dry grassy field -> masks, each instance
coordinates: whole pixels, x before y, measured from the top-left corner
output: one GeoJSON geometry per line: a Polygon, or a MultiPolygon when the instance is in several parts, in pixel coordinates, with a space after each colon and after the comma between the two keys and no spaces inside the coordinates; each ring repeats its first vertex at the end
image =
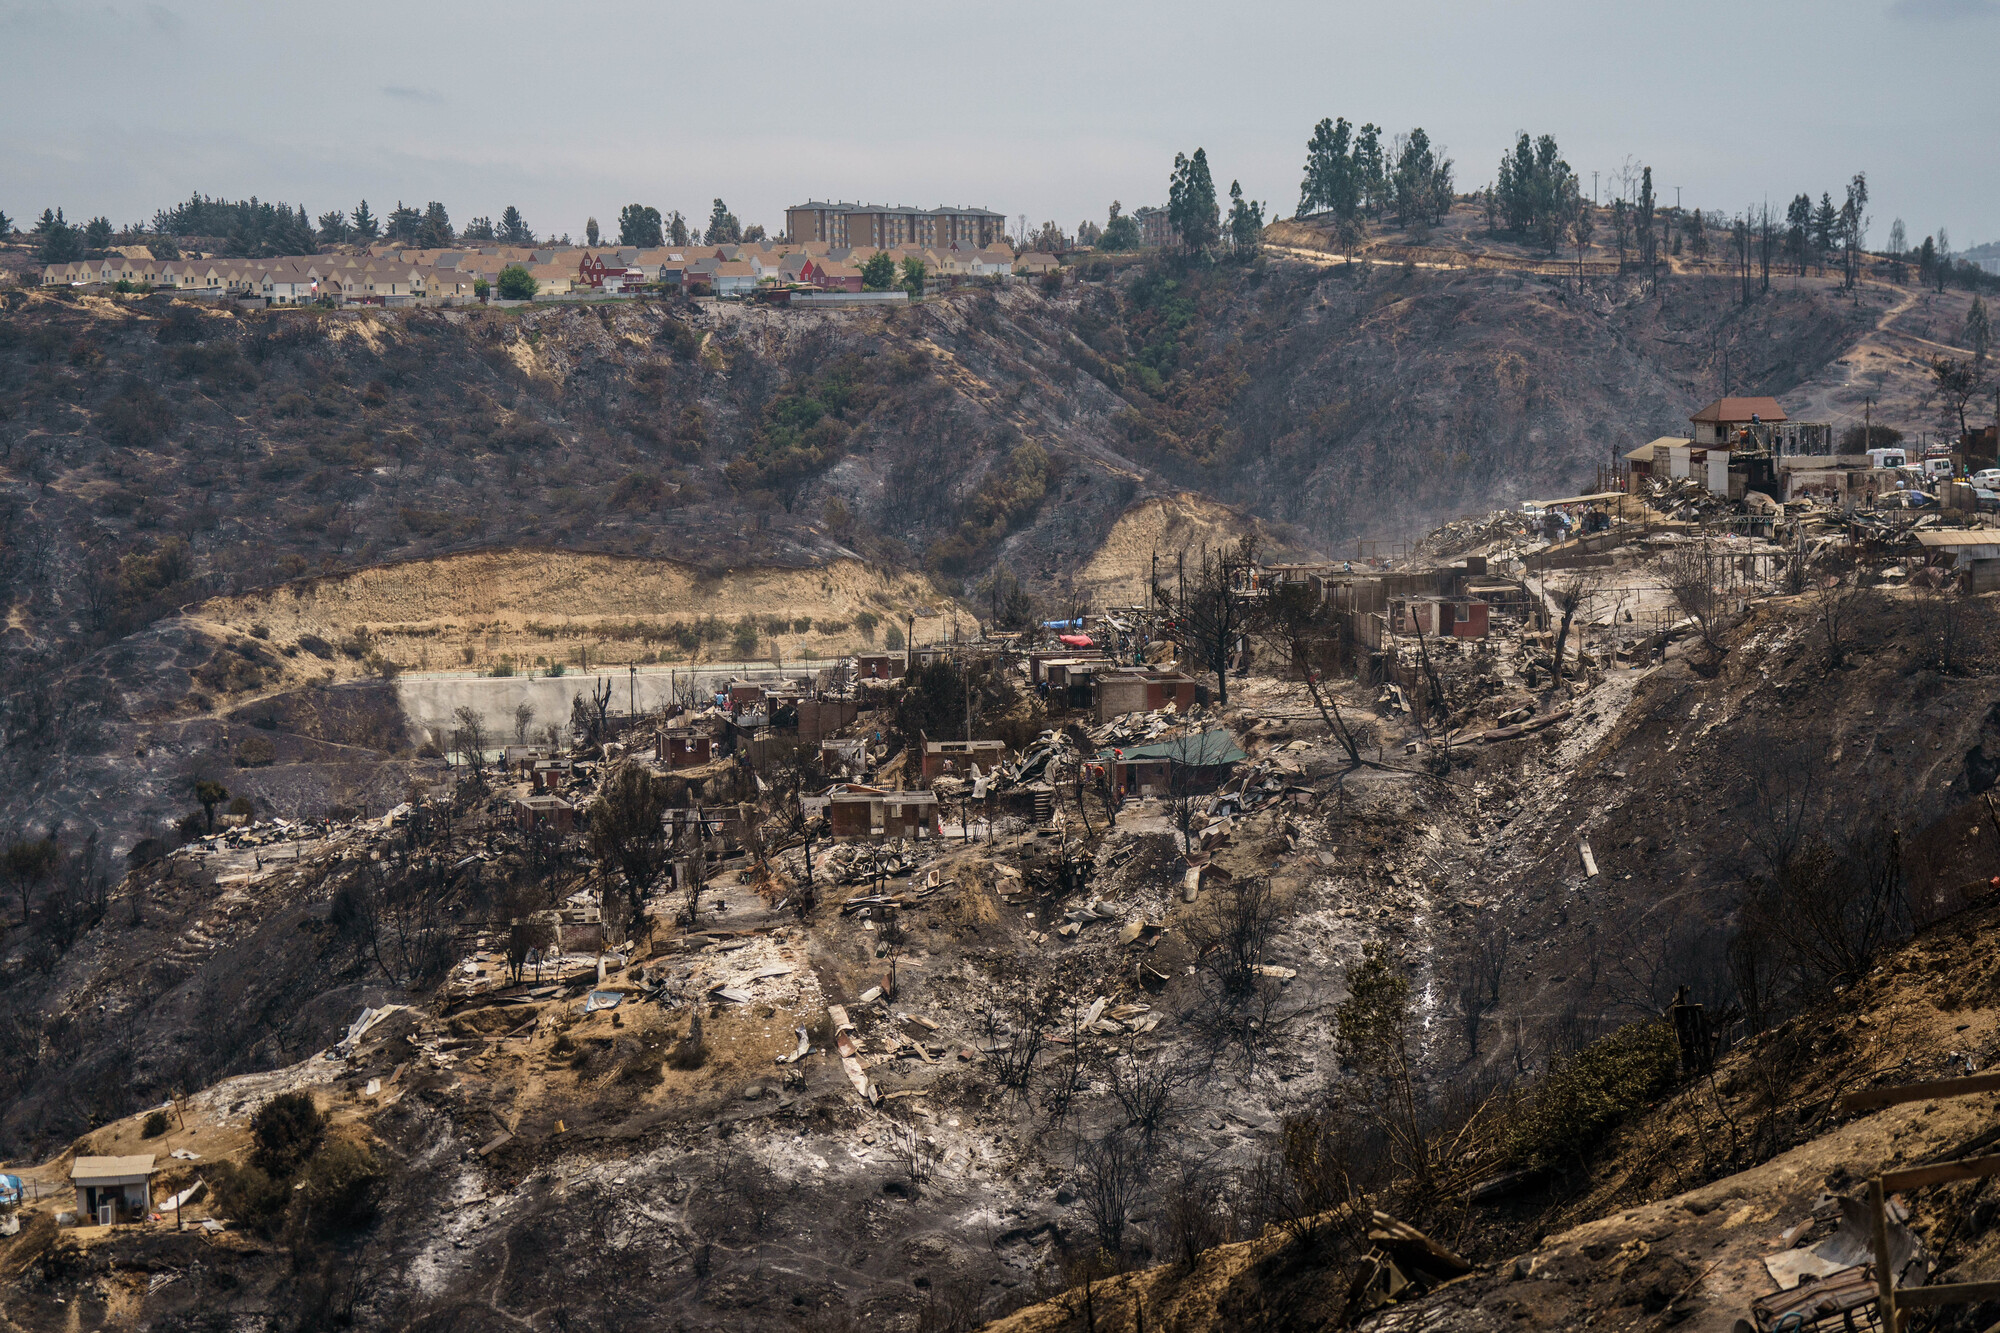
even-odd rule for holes
{"type": "Polygon", "coordinates": [[[882,646],[892,625],[907,633],[914,613],[916,642],[926,642],[949,634],[951,603],[920,575],[888,573],[851,560],[805,569],[757,568],[710,574],[676,561],[517,549],[417,561],[295,582],[241,596],[212,599],[191,611],[196,622],[284,645],[325,643],[337,650],[324,661],[339,674],[357,674],[370,657],[408,671],[514,668],[524,671],[549,664],[702,661],[783,656],[787,661],[835,657],[882,646]]]}

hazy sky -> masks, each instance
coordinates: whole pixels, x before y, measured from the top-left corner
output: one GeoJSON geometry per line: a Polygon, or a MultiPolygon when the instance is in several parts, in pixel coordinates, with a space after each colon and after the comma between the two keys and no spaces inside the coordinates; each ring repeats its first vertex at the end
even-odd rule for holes
{"type": "Polygon", "coordinates": [[[441,198],[457,223],[516,203],[538,231],[580,235],[587,214],[614,230],[619,205],[636,200],[702,217],[717,194],[744,220],[779,230],[785,205],[813,195],[919,205],[975,204],[1072,228],[1119,197],[1129,208],[1162,201],[1174,151],[1206,146],[1220,189],[1234,177],[1281,215],[1295,207],[1305,140],[1322,115],[1425,129],[1456,159],[1459,189],[1484,185],[1516,130],[1554,133],[1571,165],[1604,181],[1628,159],[1652,165],[1665,201],[1724,210],[1841,188],[1856,169],[1869,173],[1873,241],[1900,215],[1914,238],[1945,225],[1956,249],[2000,236],[2000,0],[1681,0],[1665,6],[1572,2],[1130,3],[712,5],[348,0],[345,4],[0,0],[0,46],[7,58],[0,207],[25,225],[47,205],[124,224],[192,191],[304,203],[313,214],[366,197],[375,210],[441,198]]]}

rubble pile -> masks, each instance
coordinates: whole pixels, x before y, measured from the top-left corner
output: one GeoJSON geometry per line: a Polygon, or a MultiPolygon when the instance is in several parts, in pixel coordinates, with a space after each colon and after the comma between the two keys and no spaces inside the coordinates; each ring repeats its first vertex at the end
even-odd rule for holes
{"type": "Polygon", "coordinates": [[[817,873],[840,885],[868,883],[880,879],[906,876],[928,862],[929,858],[905,839],[876,845],[854,842],[835,844],[824,852],[814,854],[817,873]]]}
{"type": "Polygon", "coordinates": [[[1735,513],[1738,507],[1736,503],[1714,493],[1702,482],[1691,477],[1650,479],[1648,483],[1647,500],[1651,506],[1673,521],[1686,522],[1706,522],[1735,513]]]}
{"type": "Polygon", "coordinates": [[[1531,516],[1512,510],[1496,510],[1482,516],[1470,516],[1451,521],[1431,531],[1413,547],[1413,555],[1422,558],[1445,560],[1500,543],[1538,541],[1540,534],[1531,516]]]}

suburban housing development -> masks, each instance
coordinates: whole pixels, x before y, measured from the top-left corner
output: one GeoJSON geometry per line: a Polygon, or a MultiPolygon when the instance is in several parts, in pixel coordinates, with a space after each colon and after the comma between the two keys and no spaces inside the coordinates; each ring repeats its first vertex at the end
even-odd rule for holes
{"type": "Polygon", "coordinates": [[[923,210],[860,205],[810,203],[787,210],[789,237],[744,243],[637,246],[527,246],[491,244],[431,250],[381,242],[348,252],[248,258],[198,257],[162,260],[144,246],[117,247],[100,258],[44,266],[43,287],[119,286],[265,302],[273,306],[314,304],[395,306],[468,304],[495,296],[501,271],[514,266],[527,270],[539,299],[613,295],[641,289],[728,298],[744,298],[759,290],[861,294],[864,267],[876,254],[887,254],[903,283],[908,260],[922,266],[925,294],[973,279],[1000,280],[1044,271],[1058,264],[1054,255],[1017,254],[1002,233],[1003,217],[989,210],[968,208],[923,210]]]}

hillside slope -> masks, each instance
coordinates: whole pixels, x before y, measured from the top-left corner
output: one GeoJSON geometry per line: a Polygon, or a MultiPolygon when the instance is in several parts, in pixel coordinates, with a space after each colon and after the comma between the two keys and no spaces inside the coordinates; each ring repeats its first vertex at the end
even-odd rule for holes
{"type": "MultiPolygon", "coordinates": [[[[1480,1247],[1470,1276],[1358,1318],[1352,1326],[1381,1333],[1426,1329],[1479,1333],[1525,1328],[1684,1329],[1728,1333],[1757,1298],[1781,1289],[1765,1263],[1832,1234],[1827,1196],[1859,1198],[1871,1174],[1992,1151],[2000,1093],[1922,1100],[1848,1116],[1834,1102],[1842,1092],[1952,1078],[2000,1059],[2000,970],[1990,949],[2000,910],[1988,904],[1954,917],[1889,954],[1870,976],[1831,1004],[1814,1008],[1722,1058],[1712,1079],[1693,1080],[1629,1123],[1587,1163],[1596,1188],[1556,1209],[1499,1201],[1472,1210],[1517,1236],[1519,1246],[1480,1247]],[[1726,1163],[1738,1151],[1752,1163],[1735,1170],[1726,1163]]],[[[1274,1227],[1253,1239],[1216,1247],[1190,1268],[1162,1267],[1100,1281],[1090,1296],[1089,1323],[1106,1333],[1133,1333],[1144,1328],[1267,1330],[1336,1325],[1355,1314],[1347,1299],[1351,1259],[1330,1232],[1323,1244],[1303,1243],[1274,1227]]],[[[1931,1281],[1985,1281],[2000,1267],[2000,1232],[1992,1203],[1974,1183],[1912,1191],[1910,1225],[1928,1246],[1931,1281]]],[[[1085,1327],[1084,1295],[1076,1290],[988,1325],[989,1333],[1054,1333],[1085,1327]]],[[[1943,1327],[1982,1330],[2000,1310],[1991,1303],[1948,1311],[1943,1327]]]]}

